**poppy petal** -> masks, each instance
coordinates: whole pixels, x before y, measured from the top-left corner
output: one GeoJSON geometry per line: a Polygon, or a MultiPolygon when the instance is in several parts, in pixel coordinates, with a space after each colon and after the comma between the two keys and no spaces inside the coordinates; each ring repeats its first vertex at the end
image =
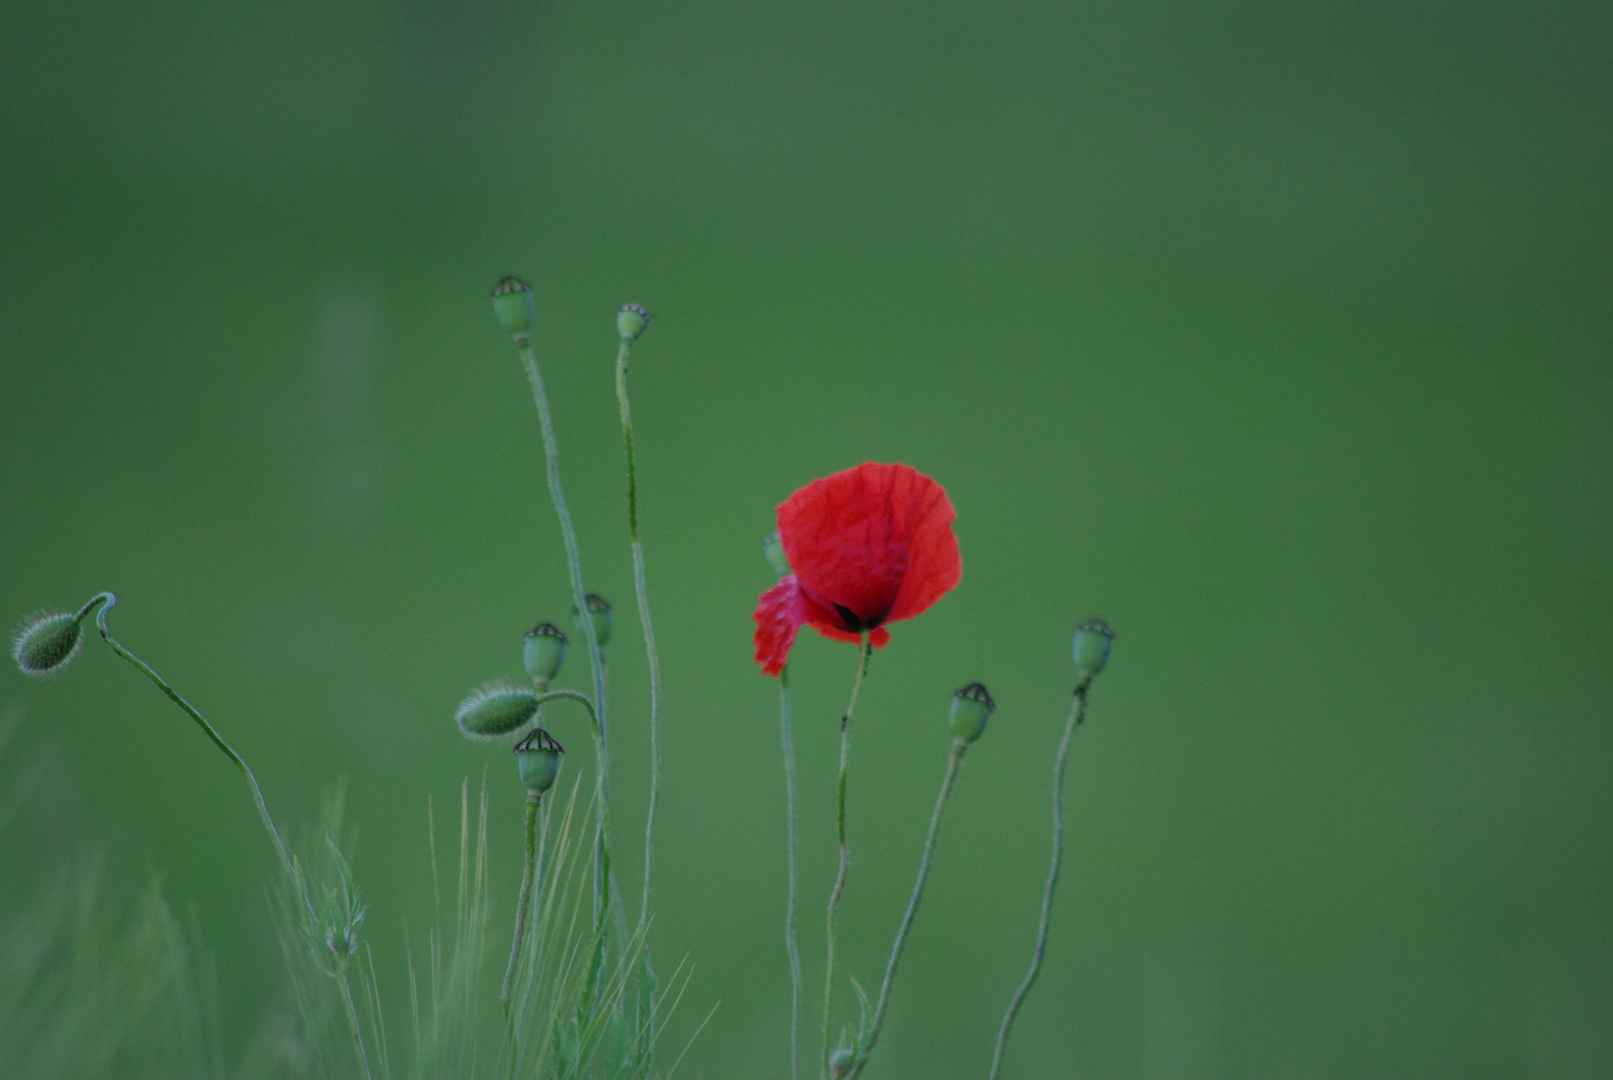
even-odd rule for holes
{"type": "Polygon", "coordinates": [[[922,474],[913,473],[919,482],[912,491],[907,520],[910,547],[906,571],[898,595],[885,618],[887,622],[911,618],[925,611],[961,581],[961,559],[952,524],[957,514],[941,486],[922,474]]]}
{"type": "Polygon", "coordinates": [[[757,625],[754,637],[756,661],[762,665],[764,675],[774,676],[784,669],[791,648],[801,626],[807,621],[808,605],[794,576],[787,575],[760,596],[753,617],[757,625]]]}
{"type": "MultiPolygon", "coordinates": [[[[802,584],[835,608],[845,608],[863,628],[884,622],[898,600],[909,571],[914,526],[935,515],[937,493],[948,514],[952,510],[938,484],[905,465],[887,465],[870,462],[813,482],[795,493],[778,510],[778,527],[791,565],[802,584]],[[914,509],[922,510],[925,519],[913,519],[914,509]]],[[[948,533],[951,517],[947,516],[939,525],[948,533]]],[[[935,547],[936,537],[929,537],[930,546],[935,547]]]]}

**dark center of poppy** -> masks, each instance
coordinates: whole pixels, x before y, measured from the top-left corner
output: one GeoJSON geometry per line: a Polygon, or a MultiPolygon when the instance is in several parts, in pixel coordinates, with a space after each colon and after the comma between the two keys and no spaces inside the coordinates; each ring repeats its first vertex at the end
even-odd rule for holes
{"type": "Polygon", "coordinates": [[[846,629],[852,632],[860,632],[864,627],[858,615],[850,609],[840,604],[833,604],[834,608],[844,624],[846,629]]]}
{"type": "Polygon", "coordinates": [[[882,611],[872,617],[865,620],[851,609],[839,604],[832,604],[835,611],[839,616],[844,624],[845,629],[854,633],[876,628],[882,624],[889,610],[882,611]]]}

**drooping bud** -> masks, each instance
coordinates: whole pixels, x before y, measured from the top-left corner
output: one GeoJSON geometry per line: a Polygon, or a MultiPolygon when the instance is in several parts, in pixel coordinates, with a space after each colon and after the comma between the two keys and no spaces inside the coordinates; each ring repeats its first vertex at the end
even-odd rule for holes
{"type": "Polygon", "coordinates": [[[491,293],[492,304],[496,318],[501,326],[512,335],[518,345],[525,345],[535,319],[535,308],[530,286],[516,275],[507,275],[498,281],[491,293]]]}
{"type": "MultiPolygon", "coordinates": [[[[608,643],[611,636],[613,621],[612,608],[608,601],[596,594],[590,593],[585,595],[585,603],[598,645],[602,650],[608,643]]],[[[578,621],[579,612],[574,605],[572,613],[574,624],[578,621]]]]}
{"type": "Polygon", "coordinates": [[[958,690],[953,694],[949,722],[949,726],[955,741],[971,744],[981,736],[996,706],[984,685],[979,683],[972,683],[958,690]]]}
{"type": "Polygon", "coordinates": [[[1075,630],[1073,645],[1073,660],[1081,680],[1089,680],[1104,670],[1111,651],[1115,633],[1102,618],[1092,618],[1081,623],[1075,630]]]}
{"type": "Polygon", "coordinates": [[[13,659],[24,674],[35,677],[45,677],[63,669],[74,657],[82,641],[82,626],[79,616],[71,613],[41,612],[26,619],[14,633],[13,659]]]}
{"type": "Polygon", "coordinates": [[[532,720],[539,707],[537,696],[533,691],[501,682],[490,682],[471,693],[456,709],[455,720],[461,731],[469,738],[477,740],[490,739],[516,731],[532,720]]]}
{"type": "Polygon", "coordinates": [[[767,535],[762,542],[762,550],[764,557],[777,576],[782,577],[792,572],[787,556],[784,550],[779,532],[775,530],[767,535]]]}
{"type": "Polygon", "coordinates": [[[557,780],[564,748],[554,738],[541,728],[536,728],[515,746],[520,778],[530,797],[536,798],[549,790],[557,780]]]}
{"type": "Polygon", "coordinates": [[[635,303],[628,303],[620,309],[617,316],[617,325],[620,336],[625,341],[632,342],[641,336],[651,321],[651,314],[642,306],[635,303]]]}
{"type": "Polygon", "coordinates": [[[559,673],[564,659],[567,642],[566,636],[551,623],[543,622],[536,626],[525,635],[523,650],[523,662],[526,670],[540,691],[544,690],[559,673]]]}

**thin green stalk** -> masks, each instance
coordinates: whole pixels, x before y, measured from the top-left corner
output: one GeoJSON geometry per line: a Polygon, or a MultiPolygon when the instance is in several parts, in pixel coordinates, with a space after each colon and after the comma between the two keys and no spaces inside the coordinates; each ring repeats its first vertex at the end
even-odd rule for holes
{"type": "Polygon", "coordinates": [[[1006,1043],[1018,1013],[1037,978],[1045,955],[1049,929],[1051,908],[1061,867],[1063,847],[1063,786],[1066,762],[1074,730],[1083,720],[1091,677],[1081,680],[1075,689],[1071,708],[1055,760],[1052,798],[1053,826],[1052,857],[1043,897],[1037,939],[1030,967],[1009,1005],[998,1034],[987,1080],[996,1080],[1003,1060],[1006,1043]]]}
{"type": "MultiPolygon", "coordinates": [[[[533,794],[528,797],[525,818],[525,857],[510,955],[502,987],[502,1003],[506,1020],[510,1019],[513,982],[524,937],[531,901],[537,861],[536,842],[536,827],[541,796],[533,794]]],[[[510,1032],[513,1040],[513,1026],[510,1032]]]]}
{"type": "Polygon", "coordinates": [[[646,586],[643,550],[638,531],[634,437],[627,386],[631,339],[623,337],[620,344],[616,367],[616,386],[622,424],[628,488],[629,535],[633,561],[635,590],[639,616],[645,642],[650,683],[650,706],[649,723],[651,747],[650,778],[645,839],[645,867],[640,919],[640,926],[644,925],[650,907],[654,853],[654,832],[657,812],[661,755],[660,742],[660,712],[661,686],[659,657],[652,624],[646,586]]]}
{"type": "MultiPolygon", "coordinates": [[[[651,745],[648,802],[646,813],[644,867],[638,934],[642,937],[647,934],[651,903],[661,759],[660,713],[661,705],[661,682],[659,658],[648,600],[643,549],[638,532],[634,438],[627,385],[631,338],[622,336],[616,366],[616,386],[622,425],[628,489],[629,530],[637,607],[645,644],[650,686],[649,732],[651,745]]],[[[641,1047],[646,1069],[653,1068],[653,1015],[645,1009],[641,1047]]],[[[640,953],[644,970],[646,1002],[654,1002],[656,980],[647,942],[640,953]]]]}
{"type": "Polygon", "coordinates": [[[866,631],[861,634],[856,672],[848,706],[842,717],[837,802],[837,829],[839,852],[839,869],[826,909],[826,963],[820,1065],[821,1080],[829,1080],[828,1060],[833,1001],[835,949],[835,919],[849,871],[850,859],[846,828],[846,802],[850,739],[856,703],[867,669],[872,649],[866,631]]]}
{"type": "Polygon", "coordinates": [[[949,756],[947,768],[932,814],[920,866],[910,899],[898,930],[887,965],[870,1029],[857,1058],[846,1073],[846,1080],[852,1080],[860,1074],[876,1044],[890,999],[897,967],[920,903],[934,857],[942,817],[969,744],[961,740],[954,740],[949,756]]]}
{"type": "Polygon", "coordinates": [[[370,1080],[371,1072],[367,1054],[360,1027],[344,963],[337,968],[337,979],[340,986],[346,1011],[365,1079],[370,1080]]]}
{"type": "Polygon", "coordinates": [[[524,337],[517,341],[517,349],[530,382],[544,440],[548,488],[561,526],[574,602],[588,652],[594,681],[595,723],[600,756],[596,787],[599,794],[596,807],[597,830],[594,913],[596,924],[603,925],[607,913],[609,890],[604,886],[607,878],[609,771],[605,673],[602,652],[588,611],[575,533],[562,491],[559,472],[557,442],[540,372],[529,342],[524,337]]]}
{"type": "Polygon", "coordinates": [[[787,846],[788,890],[785,923],[785,942],[790,967],[792,998],[790,1037],[792,1080],[799,1080],[800,1071],[799,1050],[799,1034],[802,988],[801,964],[795,930],[798,887],[798,803],[795,754],[791,724],[791,705],[787,666],[780,671],[780,718],[784,765],[787,807],[787,846]]]}

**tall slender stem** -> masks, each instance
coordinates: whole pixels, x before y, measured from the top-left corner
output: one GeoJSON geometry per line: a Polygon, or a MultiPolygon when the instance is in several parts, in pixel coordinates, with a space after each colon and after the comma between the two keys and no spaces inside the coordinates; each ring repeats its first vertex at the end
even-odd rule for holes
{"type": "MultiPolygon", "coordinates": [[[[524,937],[531,900],[536,868],[536,826],[541,796],[529,794],[525,817],[525,858],[510,955],[502,987],[502,1002],[506,1019],[510,1019],[513,983],[524,937]]],[[[513,1042],[513,1025],[511,1032],[513,1042]]]]}
{"type": "Polygon", "coordinates": [[[598,833],[596,844],[594,914],[596,924],[603,925],[610,891],[606,888],[608,837],[609,766],[605,673],[602,652],[588,611],[574,528],[563,495],[559,472],[557,443],[541,375],[529,342],[523,337],[517,340],[517,349],[530,382],[544,440],[548,488],[561,526],[574,602],[590,660],[594,683],[595,722],[599,747],[599,764],[597,778],[596,825],[598,833]]]}
{"type": "Polygon", "coordinates": [[[654,853],[654,835],[658,804],[661,755],[660,725],[661,685],[659,657],[652,624],[647,594],[643,550],[638,531],[634,437],[627,386],[631,339],[623,337],[620,344],[616,368],[616,385],[622,425],[627,477],[629,529],[638,612],[645,642],[650,684],[650,704],[649,723],[651,750],[649,791],[645,835],[645,865],[640,917],[640,928],[645,927],[651,900],[654,853]]]}
{"type": "Polygon", "coordinates": [[[795,930],[798,887],[798,801],[795,754],[791,724],[791,705],[787,666],[780,671],[780,719],[784,766],[787,809],[787,873],[788,889],[785,922],[785,944],[790,966],[792,998],[790,1037],[792,1080],[800,1080],[799,1038],[802,986],[801,964],[795,930]]]}
{"type": "Polygon", "coordinates": [[[910,898],[892,947],[866,1042],[860,1047],[858,1056],[845,1074],[847,1080],[853,1080],[861,1073],[877,1041],[890,999],[897,967],[921,900],[933,860],[943,813],[951,794],[968,745],[963,740],[955,740],[949,754],[947,768],[932,814],[920,866],[910,898]]]}
{"type": "Polygon", "coordinates": [[[842,717],[837,797],[837,829],[839,853],[839,869],[826,909],[826,960],[820,1066],[821,1080],[828,1080],[829,1071],[828,1061],[833,1001],[835,954],[835,923],[838,907],[843,894],[849,870],[850,858],[846,827],[846,800],[850,741],[856,703],[866,672],[872,648],[865,630],[861,635],[855,679],[847,708],[842,717]]]}
{"type": "Polygon", "coordinates": [[[345,962],[337,969],[336,976],[341,989],[344,1004],[365,1080],[371,1080],[371,1072],[358,1018],[346,971],[345,962]]]}
{"type": "Polygon", "coordinates": [[[1066,762],[1074,730],[1083,721],[1090,680],[1088,676],[1076,686],[1069,715],[1055,759],[1052,800],[1053,826],[1052,855],[1043,897],[1037,939],[1030,967],[1009,1005],[999,1031],[987,1080],[996,1080],[1003,1060],[1006,1043],[1018,1013],[1037,978],[1045,955],[1049,929],[1051,909],[1061,867],[1063,847],[1063,787],[1066,762]]]}

